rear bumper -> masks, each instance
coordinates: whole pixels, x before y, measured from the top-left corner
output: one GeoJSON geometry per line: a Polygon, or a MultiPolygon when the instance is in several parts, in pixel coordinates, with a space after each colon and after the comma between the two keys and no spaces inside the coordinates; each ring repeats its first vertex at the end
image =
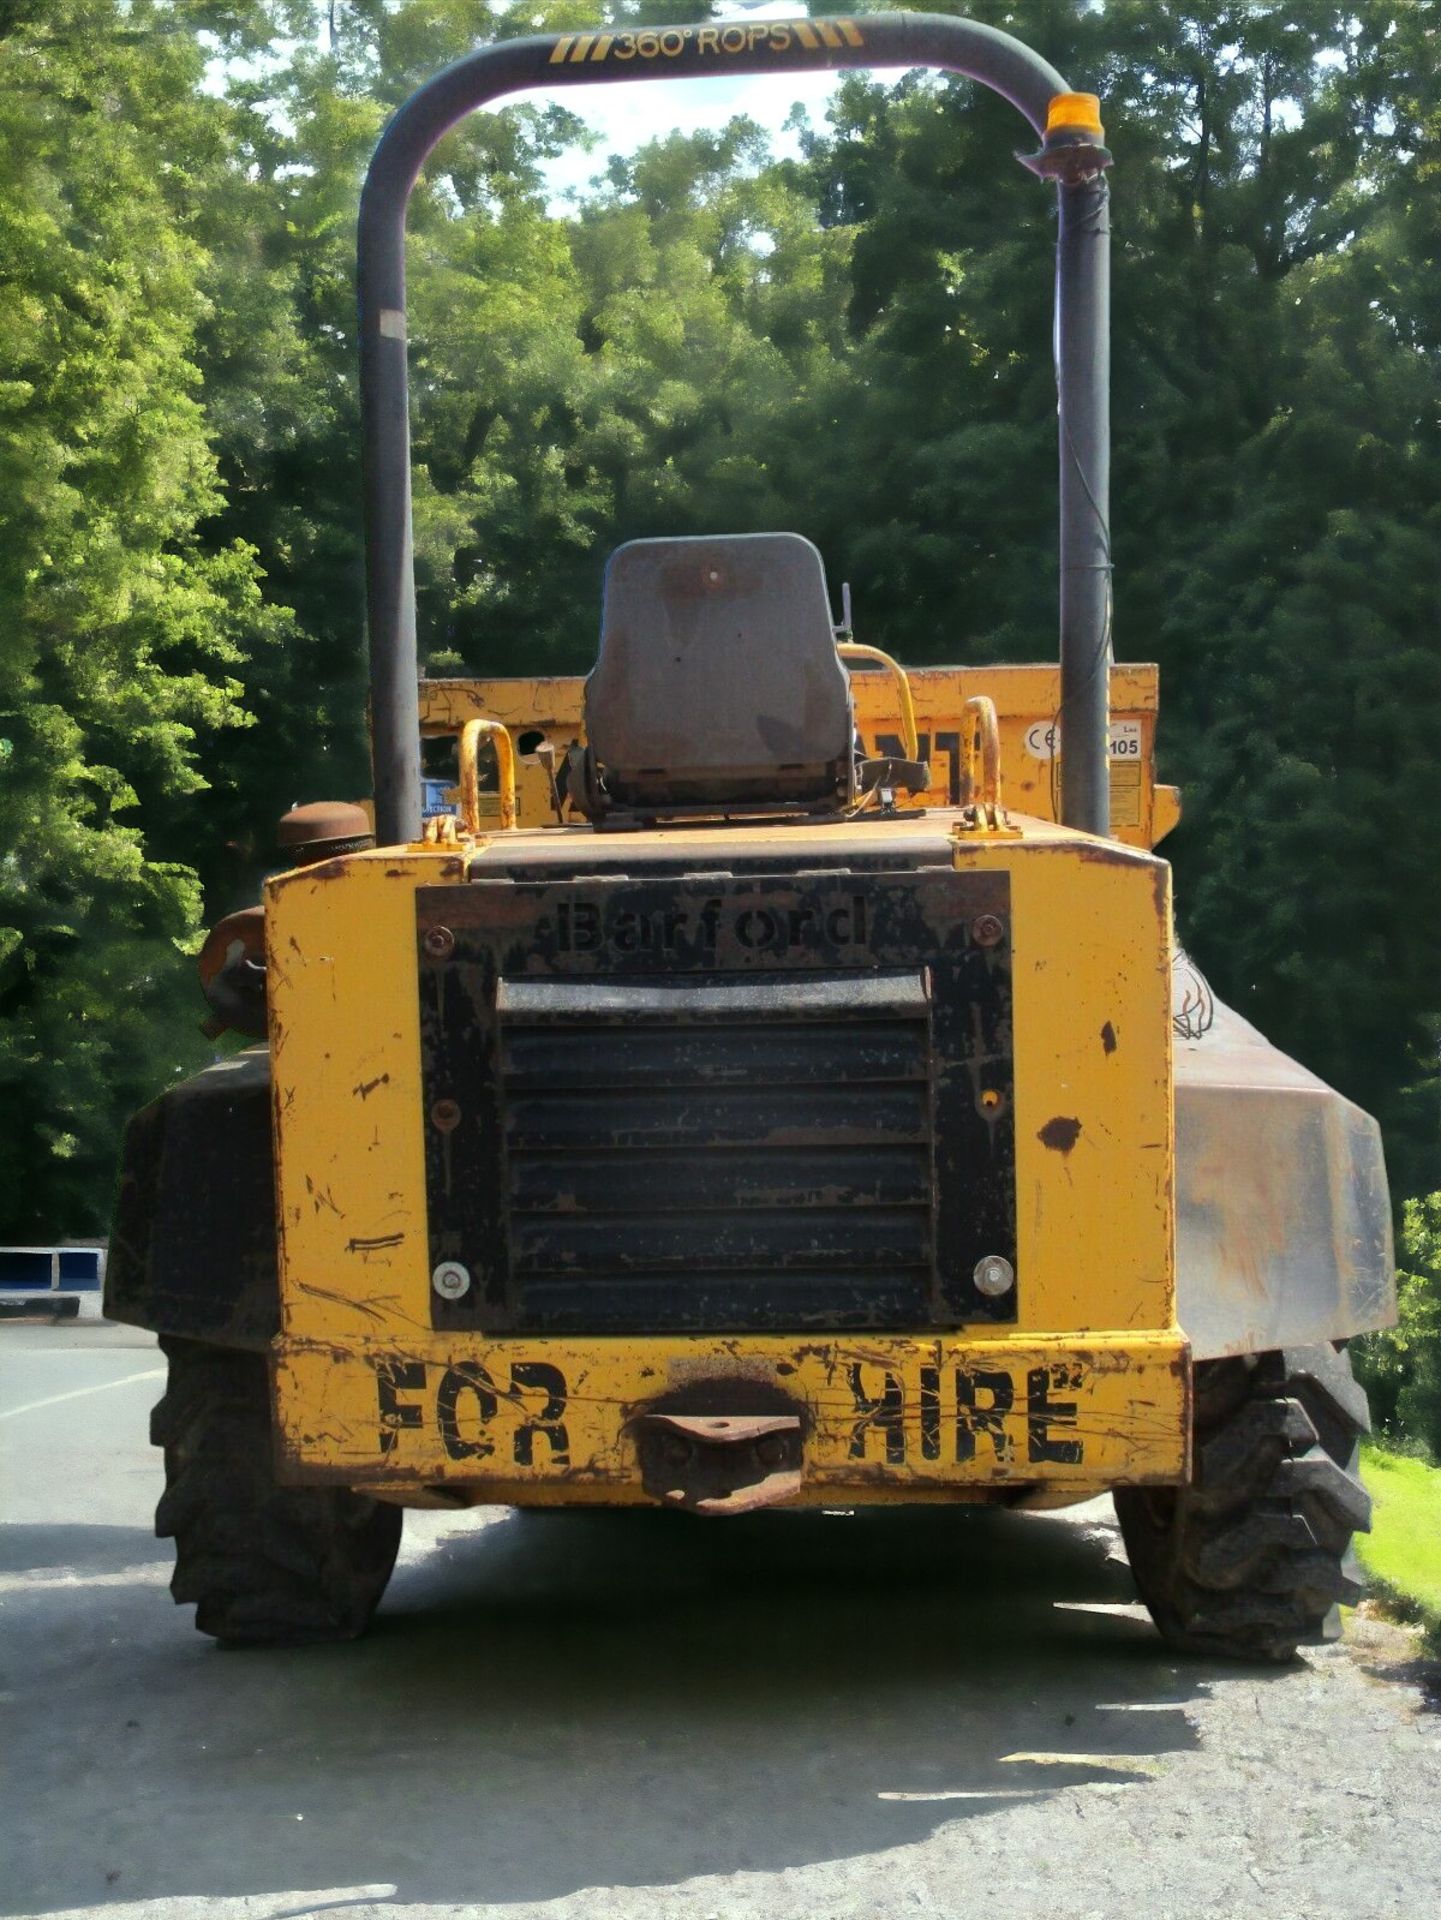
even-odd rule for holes
{"type": "Polygon", "coordinates": [[[1040,1485],[1059,1494],[1122,1485],[1178,1483],[1187,1476],[1190,1433],[1190,1353],[1181,1333],[1168,1332],[991,1338],[969,1336],[485,1338],[422,1333],[403,1343],[359,1342],[347,1347],[281,1337],[273,1347],[278,1462],[281,1479],[403,1490],[442,1485],[483,1500],[538,1503],[642,1500],[637,1425],[658,1401],[733,1392],[740,1413],[747,1394],[783,1395],[800,1414],[803,1436],[802,1504],[1002,1496],[1040,1485]]]}

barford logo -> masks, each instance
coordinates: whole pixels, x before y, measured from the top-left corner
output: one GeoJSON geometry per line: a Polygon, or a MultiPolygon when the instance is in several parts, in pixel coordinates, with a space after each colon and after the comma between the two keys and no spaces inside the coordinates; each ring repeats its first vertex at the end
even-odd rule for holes
{"type": "Polygon", "coordinates": [[[584,899],[560,903],[555,916],[555,950],[579,953],[613,950],[619,953],[715,952],[733,946],[746,951],[775,953],[814,948],[827,951],[867,947],[869,939],[866,897],[859,894],[813,906],[776,901],[742,904],[711,897],[696,908],[677,906],[645,910],[610,901],[603,905],[584,899]]]}

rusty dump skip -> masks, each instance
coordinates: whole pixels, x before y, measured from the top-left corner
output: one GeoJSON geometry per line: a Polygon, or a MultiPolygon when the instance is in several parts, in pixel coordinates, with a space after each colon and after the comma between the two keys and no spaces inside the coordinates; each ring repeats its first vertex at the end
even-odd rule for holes
{"type": "Polygon", "coordinates": [[[1379,1129],[1375,1121],[1279,1050],[1234,1011],[1216,1002],[1214,1020],[1199,1038],[1176,1041],[1175,1067],[1178,1318],[1197,1360],[1342,1339],[1395,1321],[1395,1291],[1390,1209],[1379,1129]]]}

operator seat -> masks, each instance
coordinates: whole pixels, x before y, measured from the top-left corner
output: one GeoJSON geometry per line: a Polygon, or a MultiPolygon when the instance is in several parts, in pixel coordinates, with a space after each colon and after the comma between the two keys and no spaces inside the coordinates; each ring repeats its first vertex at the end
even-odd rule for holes
{"type": "Polygon", "coordinates": [[[634,540],[615,550],[607,564],[599,654],[585,690],[588,813],[738,806],[822,806],[846,798],[851,788],[854,732],[849,677],[838,655],[821,555],[795,532],[634,540]]]}

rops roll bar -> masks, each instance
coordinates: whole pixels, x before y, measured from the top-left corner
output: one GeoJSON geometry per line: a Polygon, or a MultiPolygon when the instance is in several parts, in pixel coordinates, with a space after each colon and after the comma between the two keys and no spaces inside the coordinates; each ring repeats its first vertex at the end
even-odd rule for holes
{"type": "Polygon", "coordinates": [[[1060,456],[1060,633],[1063,821],[1095,835],[1109,831],[1108,712],[1110,645],[1109,453],[1109,224],[1103,135],[1094,96],[1072,93],[1056,70],[1016,39],[980,23],[929,14],[899,13],[876,17],[802,18],[530,37],[499,43],[459,60],[418,90],[391,119],[372,159],[362,196],[359,226],[359,285],[368,626],[377,838],[381,845],[417,841],[421,832],[418,677],[413,583],[404,242],[408,198],[428,154],[454,123],[489,102],[530,88],[826,69],[935,67],[967,75],[1010,100],[1041,138],[1041,149],[1023,163],[1057,185],[1059,213],[1055,292],[1060,456]]]}

